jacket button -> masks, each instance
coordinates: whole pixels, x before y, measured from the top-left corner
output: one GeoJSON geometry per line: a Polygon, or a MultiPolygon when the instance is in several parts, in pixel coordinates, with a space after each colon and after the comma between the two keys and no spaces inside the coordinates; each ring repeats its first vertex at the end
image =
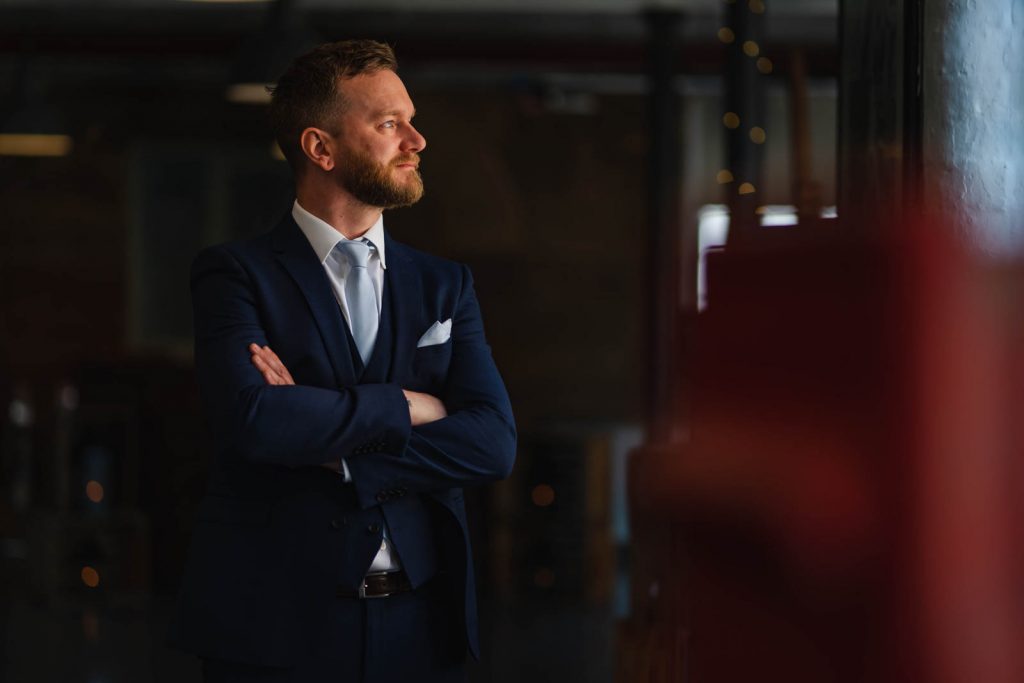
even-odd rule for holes
{"type": "Polygon", "coordinates": [[[375,522],[369,524],[367,528],[368,532],[376,534],[380,531],[380,525],[375,522]]]}
{"type": "Polygon", "coordinates": [[[382,491],[383,492],[379,492],[376,496],[377,501],[382,503],[388,500],[389,497],[387,493],[382,491]]]}

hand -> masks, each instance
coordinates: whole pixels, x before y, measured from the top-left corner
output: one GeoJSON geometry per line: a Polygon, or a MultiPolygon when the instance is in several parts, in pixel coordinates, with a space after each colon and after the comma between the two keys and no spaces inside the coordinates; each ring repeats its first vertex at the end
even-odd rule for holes
{"type": "MultiPolygon", "coordinates": [[[[268,385],[279,386],[295,385],[294,380],[287,369],[276,354],[269,346],[261,347],[253,342],[249,347],[252,363],[262,374],[268,385]]],[[[321,464],[321,466],[336,472],[340,471],[340,460],[321,464]]]]}
{"type": "Polygon", "coordinates": [[[412,427],[436,421],[447,417],[447,409],[441,400],[432,395],[403,389],[404,394],[409,404],[410,416],[412,427]]]}
{"type": "Polygon", "coordinates": [[[252,363],[262,374],[267,384],[275,386],[288,385],[295,385],[294,379],[275,353],[267,346],[261,347],[252,342],[249,347],[252,363]]]}

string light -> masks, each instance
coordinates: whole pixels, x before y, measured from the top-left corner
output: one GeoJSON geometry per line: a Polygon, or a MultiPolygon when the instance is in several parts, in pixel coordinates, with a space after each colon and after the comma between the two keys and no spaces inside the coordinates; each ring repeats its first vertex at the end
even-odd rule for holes
{"type": "MultiPolygon", "coordinates": [[[[770,59],[760,56],[760,47],[757,42],[751,40],[743,41],[742,48],[745,55],[752,58],[757,58],[756,67],[761,74],[770,74],[773,70],[773,64],[770,59]]],[[[756,126],[749,129],[748,136],[752,142],[759,145],[764,143],[766,139],[766,133],[763,128],[756,126]]],[[[730,129],[737,129],[741,123],[740,118],[735,112],[728,112],[722,116],[723,125],[730,129]]],[[[729,44],[735,42],[735,34],[729,27],[719,28],[718,35],[720,42],[729,44]]],[[[720,184],[726,184],[734,182],[734,177],[731,171],[727,169],[722,169],[716,175],[716,181],[720,184]]],[[[748,9],[755,14],[763,14],[765,10],[764,0],[748,0],[748,9]]],[[[744,182],[738,186],[738,194],[747,195],[755,193],[756,189],[752,183],[744,182]]],[[[735,0],[724,0],[729,4],[734,4],[735,0]]],[[[535,574],[535,582],[539,583],[538,578],[535,574]]]]}

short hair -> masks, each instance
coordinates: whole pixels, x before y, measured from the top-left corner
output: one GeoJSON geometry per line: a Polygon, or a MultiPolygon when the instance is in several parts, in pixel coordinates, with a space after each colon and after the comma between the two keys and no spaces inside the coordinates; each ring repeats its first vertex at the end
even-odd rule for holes
{"type": "Polygon", "coordinates": [[[387,44],[371,40],[357,39],[323,44],[296,58],[274,86],[268,89],[271,93],[270,120],[274,135],[281,150],[297,176],[304,169],[305,157],[300,144],[300,137],[303,130],[312,125],[335,133],[327,128],[327,122],[347,106],[337,86],[340,80],[384,70],[397,71],[397,62],[393,49],[387,44]]]}

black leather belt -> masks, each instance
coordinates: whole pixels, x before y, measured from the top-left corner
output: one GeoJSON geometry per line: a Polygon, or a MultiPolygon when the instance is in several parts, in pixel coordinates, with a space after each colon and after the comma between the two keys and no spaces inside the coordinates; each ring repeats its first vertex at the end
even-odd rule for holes
{"type": "Polygon", "coordinates": [[[374,573],[366,575],[360,587],[355,589],[339,586],[336,590],[336,596],[346,598],[380,598],[412,590],[412,586],[404,570],[395,572],[388,572],[374,573]]]}

